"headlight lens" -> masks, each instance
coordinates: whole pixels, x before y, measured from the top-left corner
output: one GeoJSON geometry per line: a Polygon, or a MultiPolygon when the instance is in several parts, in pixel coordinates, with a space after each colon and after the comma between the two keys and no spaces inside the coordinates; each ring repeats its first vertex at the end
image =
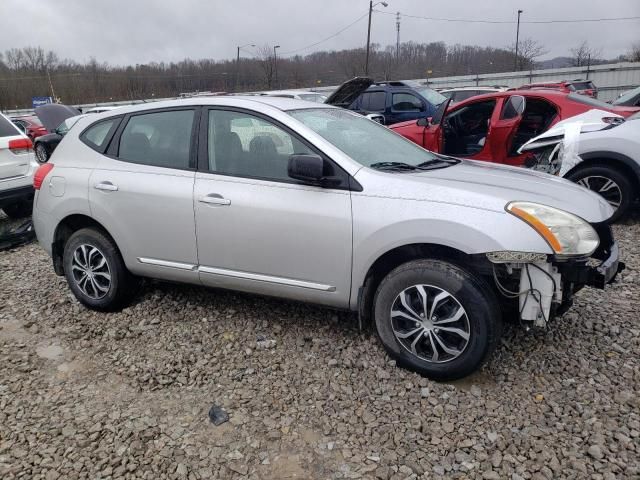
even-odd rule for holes
{"type": "Polygon", "coordinates": [[[588,256],[595,251],[599,243],[598,235],[591,225],[582,219],[568,212],[548,206],[529,202],[512,202],[506,205],[506,210],[527,223],[539,233],[547,242],[558,256],[571,256],[575,255],[588,256]]]}

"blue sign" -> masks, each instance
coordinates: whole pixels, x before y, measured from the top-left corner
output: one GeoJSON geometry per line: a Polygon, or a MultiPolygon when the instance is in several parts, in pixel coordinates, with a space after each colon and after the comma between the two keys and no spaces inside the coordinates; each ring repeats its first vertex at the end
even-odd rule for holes
{"type": "Polygon", "coordinates": [[[53,98],[49,96],[47,97],[32,97],[32,108],[34,109],[40,106],[53,103],[53,98]]]}

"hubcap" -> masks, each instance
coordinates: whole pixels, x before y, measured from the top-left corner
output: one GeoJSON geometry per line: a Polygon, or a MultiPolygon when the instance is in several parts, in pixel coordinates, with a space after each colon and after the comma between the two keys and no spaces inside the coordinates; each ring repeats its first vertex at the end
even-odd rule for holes
{"type": "Polygon", "coordinates": [[[72,274],[75,282],[78,287],[84,294],[93,299],[102,299],[108,292],[111,285],[111,278],[109,266],[103,254],[99,249],[92,245],[82,244],[75,249],[72,260],[72,274]]]}
{"type": "Polygon", "coordinates": [[[579,180],[577,183],[599,194],[616,210],[620,205],[622,200],[622,193],[620,188],[617,183],[607,177],[599,176],[588,176],[579,180]]]}
{"type": "Polygon", "coordinates": [[[409,352],[423,360],[434,363],[443,363],[456,359],[463,353],[469,342],[470,336],[470,329],[469,320],[465,310],[455,297],[441,288],[429,285],[414,285],[403,290],[393,302],[390,314],[393,333],[402,346],[409,352]]]}

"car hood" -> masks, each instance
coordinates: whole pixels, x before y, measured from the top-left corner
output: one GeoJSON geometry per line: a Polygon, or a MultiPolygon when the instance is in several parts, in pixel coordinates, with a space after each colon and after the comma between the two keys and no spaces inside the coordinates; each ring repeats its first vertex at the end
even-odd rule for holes
{"type": "Polygon", "coordinates": [[[346,108],[358,98],[358,96],[374,83],[372,79],[368,77],[356,77],[344,83],[328,97],[325,103],[331,105],[346,108]]]}
{"type": "Polygon", "coordinates": [[[38,117],[44,126],[49,132],[53,132],[62,122],[68,118],[79,115],[82,113],[75,108],[66,105],[56,104],[47,104],[36,108],[35,113],[38,117]]]}
{"type": "Polygon", "coordinates": [[[592,223],[597,223],[607,220],[614,212],[607,202],[598,195],[570,181],[543,173],[522,168],[491,164],[486,162],[463,160],[459,164],[446,168],[419,172],[401,173],[374,172],[387,178],[376,184],[383,185],[380,192],[371,192],[379,195],[460,205],[475,208],[504,212],[506,204],[512,201],[525,201],[538,203],[554,207],[574,214],[592,223]]]}

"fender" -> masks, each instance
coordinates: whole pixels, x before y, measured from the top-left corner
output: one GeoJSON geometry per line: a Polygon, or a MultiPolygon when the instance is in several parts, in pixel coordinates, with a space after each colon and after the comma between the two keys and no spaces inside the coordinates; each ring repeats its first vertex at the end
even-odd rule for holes
{"type": "Polygon", "coordinates": [[[621,153],[610,151],[594,151],[578,155],[583,159],[584,161],[573,167],[570,171],[565,174],[565,177],[574,172],[585,162],[593,160],[605,160],[609,159],[617,161],[623,164],[631,170],[634,174],[634,181],[640,182],[640,165],[631,158],[621,153]]]}

